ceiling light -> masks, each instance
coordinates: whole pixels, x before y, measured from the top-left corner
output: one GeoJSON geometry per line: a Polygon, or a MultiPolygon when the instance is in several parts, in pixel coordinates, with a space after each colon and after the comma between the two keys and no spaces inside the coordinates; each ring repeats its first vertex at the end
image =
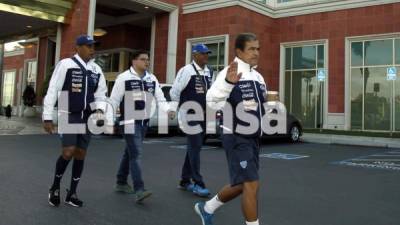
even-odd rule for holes
{"type": "Polygon", "coordinates": [[[32,26],[31,25],[27,25],[26,28],[32,28],[32,26]]]}
{"type": "Polygon", "coordinates": [[[103,29],[99,28],[96,28],[93,33],[93,37],[94,36],[98,37],[103,36],[107,34],[107,31],[103,29]]]}
{"type": "Polygon", "coordinates": [[[148,9],[149,9],[149,6],[146,6],[143,8],[148,9]]]}

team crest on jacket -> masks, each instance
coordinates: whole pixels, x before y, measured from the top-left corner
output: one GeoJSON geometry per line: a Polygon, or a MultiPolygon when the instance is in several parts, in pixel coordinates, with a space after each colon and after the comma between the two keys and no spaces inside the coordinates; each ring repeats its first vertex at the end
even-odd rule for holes
{"type": "Polygon", "coordinates": [[[248,168],[247,167],[247,163],[248,165],[247,161],[241,161],[240,164],[240,166],[244,169],[248,168]]]}

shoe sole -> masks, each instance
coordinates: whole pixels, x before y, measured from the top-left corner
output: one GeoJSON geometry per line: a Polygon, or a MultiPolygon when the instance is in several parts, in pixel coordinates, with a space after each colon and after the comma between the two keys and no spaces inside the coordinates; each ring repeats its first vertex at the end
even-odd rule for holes
{"type": "Polygon", "coordinates": [[[77,205],[71,202],[67,202],[65,201],[64,203],[73,207],[79,208],[83,206],[81,206],[77,205]]]}
{"type": "Polygon", "coordinates": [[[136,199],[136,203],[142,203],[144,200],[152,195],[152,193],[148,193],[144,195],[140,198],[138,199],[136,199]]]}
{"type": "Polygon", "coordinates": [[[197,202],[194,207],[194,209],[196,213],[197,214],[199,214],[197,215],[201,218],[202,224],[203,225],[205,225],[205,222],[201,214],[201,212],[199,208],[199,204],[197,202]]]}
{"type": "Polygon", "coordinates": [[[204,198],[208,198],[210,195],[210,193],[209,193],[205,195],[206,194],[202,194],[194,192],[193,193],[193,194],[199,197],[204,198]]]}
{"type": "Polygon", "coordinates": [[[135,193],[134,192],[133,190],[131,191],[119,190],[115,189],[114,191],[118,193],[131,194],[135,193]]]}

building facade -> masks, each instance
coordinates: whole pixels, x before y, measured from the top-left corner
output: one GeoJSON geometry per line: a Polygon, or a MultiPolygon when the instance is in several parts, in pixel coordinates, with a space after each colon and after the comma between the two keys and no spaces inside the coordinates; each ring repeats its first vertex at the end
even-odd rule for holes
{"type": "Polygon", "coordinates": [[[234,39],[239,32],[252,32],[258,35],[261,46],[261,58],[257,69],[264,77],[270,90],[279,91],[280,98],[290,112],[297,116],[307,128],[393,132],[400,131],[400,81],[398,77],[400,69],[400,1],[390,0],[238,0],[113,0],[95,0],[55,1],[44,6],[39,1],[31,0],[33,5],[50,8],[59,14],[58,20],[51,17],[54,13],[41,18],[35,17],[40,27],[36,29],[27,28],[33,16],[20,13],[25,6],[18,6],[22,9],[16,12],[0,6],[2,17],[19,19],[22,28],[0,37],[4,42],[24,39],[23,48],[9,52],[5,51],[2,63],[1,98],[2,106],[11,103],[16,108],[20,107],[21,92],[27,84],[35,85],[38,95],[37,104],[40,111],[41,95],[40,91],[53,65],[61,58],[70,57],[74,50],[74,41],[76,36],[83,33],[94,34],[100,42],[96,59],[104,69],[110,89],[117,74],[127,68],[130,53],[136,49],[148,49],[151,53],[151,68],[161,82],[172,83],[177,70],[191,60],[191,45],[200,42],[206,43],[211,50],[210,64],[217,73],[234,58],[234,39]]]}

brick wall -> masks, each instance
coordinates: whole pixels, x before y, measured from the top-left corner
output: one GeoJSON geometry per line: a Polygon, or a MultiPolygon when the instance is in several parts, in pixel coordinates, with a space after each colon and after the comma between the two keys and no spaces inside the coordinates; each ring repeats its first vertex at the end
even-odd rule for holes
{"type": "Polygon", "coordinates": [[[75,52],[75,45],[76,37],[82,34],[87,34],[88,22],[89,12],[89,8],[90,0],[75,0],[75,1],[72,11],[71,9],[68,16],[70,19],[70,24],[66,24],[62,25],[62,31],[61,44],[62,42],[61,48],[60,59],[71,57],[75,52]]]}

